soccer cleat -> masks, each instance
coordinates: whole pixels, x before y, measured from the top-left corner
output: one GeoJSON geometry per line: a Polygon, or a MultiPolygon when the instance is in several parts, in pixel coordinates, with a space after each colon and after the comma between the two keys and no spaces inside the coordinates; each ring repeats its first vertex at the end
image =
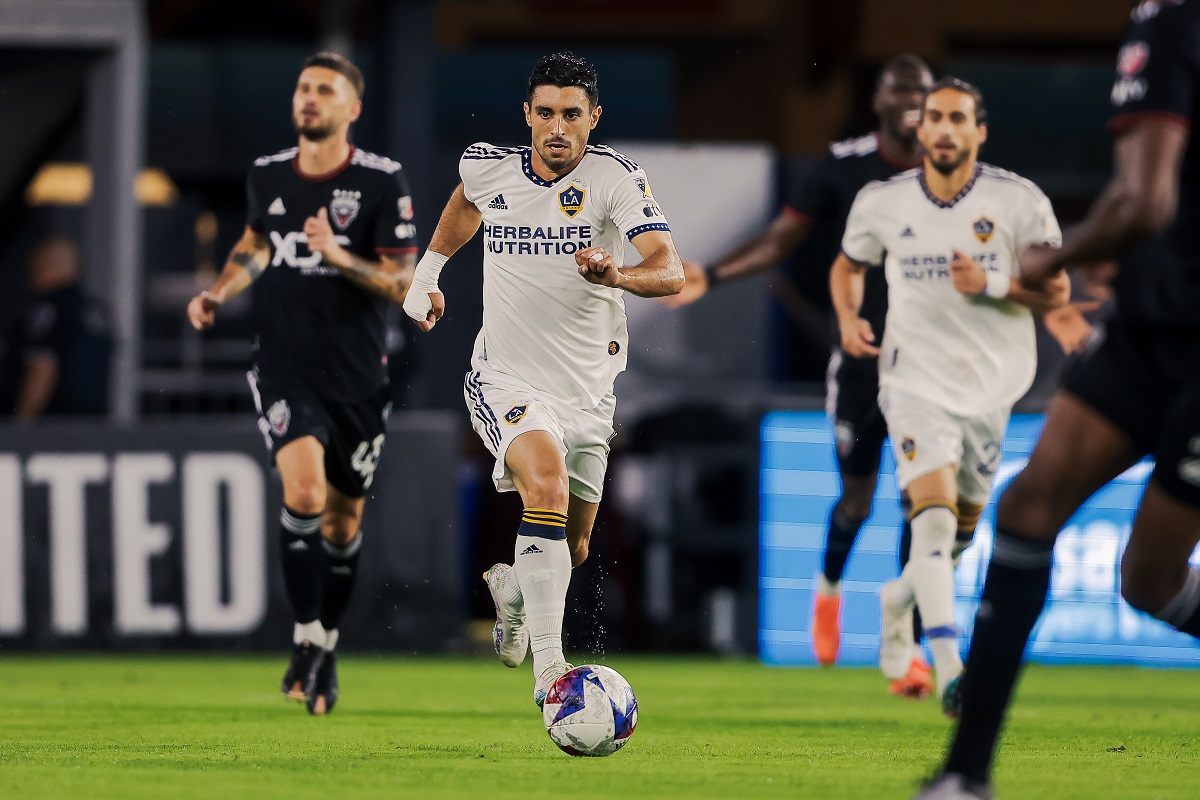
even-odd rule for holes
{"type": "Polygon", "coordinates": [[[903,588],[897,579],[884,585],[880,590],[881,622],[881,638],[879,660],[880,669],[886,677],[893,681],[906,678],[913,660],[914,643],[912,621],[913,604],[896,599],[897,595],[903,593],[903,588]]]}
{"type": "Polygon", "coordinates": [[[321,647],[306,641],[294,646],[290,662],[281,683],[281,690],[288,699],[301,701],[310,695],[317,680],[317,674],[326,653],[321,647]]]}
{"type": "Polygon", "coordinates": [[[824,595],[817,592],[814,608],[812,626],[812,645],[819,663],[827,666],[835,664],[840,644],[840,613],[841,599],[840,595],[824,595]]]}
{"type": "Polygon", "coordinates": [[[542,708],[550,688],[556,681],[566,673],[575,668],[572,664],[565,662],[555,662],[545,667],[536,679],[533,694],[533,699],[538,708],[542,708]]]}
{"type": "Polygon", "coordinates": [[[493,629],[493,636],[495,651],[504,665],[511,668],[518,667],[524,661],[529,643],[524,611],[503,600],[503,587],[509,578],[516,579],[509,564],[497,563],[483,574],[494,603],[497,619],[493,629]]]}
{"type": "Polygon", "coordinates": [[[994,796],[990,788],[986,785],[969,781],[962,775],[951,773],[946,773],[928,782],[912,800],[993,800],[994,796]]]}
{"type": "Polygon", "coordinates": [[[941,701],[943,713],[953,720],[961,715],[963,699],[962,694],[962,685],[964,674],[961,673],[947,682],[942,692],[941,701]]]}
{"type": "Polygon", "coordinates": [[[327,651],[316,675],[316,681],[313,689],[309,695],[306,703],[309,713],[315,715],[324,715],[330,713],[336,704],[339,691],[336,660],[336,654],[332,651],[327,651]]]}
{"type": "Polygon", "coordinates": [[[889,693],[895,696],[906,697],[919,700],[925,700],[934,693],[934,685],[931,668],[919,657],[913,657],[909,669],[904,677],[891,681],[889,685],[889,693]]]}

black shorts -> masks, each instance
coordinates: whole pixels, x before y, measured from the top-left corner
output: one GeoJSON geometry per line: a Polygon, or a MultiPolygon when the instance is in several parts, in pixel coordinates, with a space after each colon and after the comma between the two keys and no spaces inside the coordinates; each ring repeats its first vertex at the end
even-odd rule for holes
{"type": "Polygon", "coordinates": [[[841,473],[856,477],[876,476],[879,468],[882,448],[887,438],[887,425],[878,404],[879,382],[877,358],[860,359],[847,356],[840,350],[835,350],[830,362],[827,374],[827,414],[833,420],[836,452],[841,473]]]}
{"type": "Polygon", "coordinates": [[[1109,326],[1102,346],[1068,371],[1063,388],[1108,419],[1129,436],[1138,453],[1152,456],[1156,462],[1153,478],[1174,498],[1200,508],[1200,331],[1129,326],[1115,319],[1109,326]]]}
{"type": "Polygon", "coordinates": [[[247,374],[260,416],[258,424],[273,458],[281,447],[303,436],[313,436],[323,445],[325,453],[324,464],[327,482],[343,494],[352,498],[362,497],[371,485],[385,440],[386,420],[392,408],[386,385],[375,395],[353,403],[337,402],[323,398],[302,383],[280,380],[252,371],[247,374]]]}

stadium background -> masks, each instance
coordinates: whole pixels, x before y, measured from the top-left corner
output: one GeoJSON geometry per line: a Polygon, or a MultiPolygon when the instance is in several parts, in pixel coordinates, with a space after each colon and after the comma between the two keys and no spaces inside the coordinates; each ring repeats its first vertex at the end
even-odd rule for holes
{"type": "MultiPolygon", "coordinates": [[[[0,424],[0,649],[277,649],[286,644],[288,616],[272,545],[278,491],[250,416],[248,304],[228,306],[215,330],[201,338],[185,325],[186,299],[209,282],[243,227],[244,173],[252,158],[292,144],[288,102],[301,59],[319,47],[345,51],[368,78],[364,114],[351,133],[357,144],[404,162],[412,182],[419,236],[425,242],[455,181],[457,156],[471,142],[524,143],[529,137],[520,114],[526,77],[537,56],[566,46],[597,65],[604,116],[592,140],[612,143],[646,166],[683,256],[710,263],[759,227],[832,140],[873,130],[869,101],[878,67],[893,54],[911,52],[982,87],[993,120],[983,159],[1027,176],[1045,188],[1064,224],[1079,218],[1107,176],[1110,143],[1103,129],[1116,42],[1131,4],[1125,0],[1011,0],[1007,3],[862,0],[828,3],[775,0],[584,0],[566,5],[535,0],[4,0],[0,7],[0,312],[0,357],[18,352],[28,251],[46,234],[63,233],[82,242],[86,287],[108,310],[105,416],[0,424]]],[[[591,559],[573,578],[568,647],[596,653],[636,650],[758,654],[775,663],[805,662],[809,587],[833,475],[819,417],[771,417],[800,422],[819,446],[780,468],[764,413],[820,411],[828,340],[825,276],[808,262],[827,243],[815,236],[775,274],[724,287],[682,312],[630,298],[631,370],[618,381],[618,434],[591,559]],[[797,293],[816,311],[800,325],[789,316],[797,293]],[[777,491],[797,501],[779,531],[777,491]]],[[[492,607],[477,574],[510,554],[518,500],[490,490],[486,455],[467,427],[459,386],[480,315],[478,243],[457,255],[442,279],[452,313],[433,335],[420,340],[400,313],[391,322],[393,385],[398,406],[364,529],[372,556],[343,630],[345,649],[456,652],[485,648],[492,607]]],[[[1126,491],[1099,512],[1105,535],[1073,542],[1084,576],[1071,598],[1077,658],[1154,661],[1158,647],[1171,664],[1197,664],[1195,644],[1171,639],[1121,605],[1110,577],[1136,491],[1126,491]]],[[[846,584],[864,604],[848,603],[849,650],[864,664],[873,650],[873,588],[895,570],[890,555],[896,510],[885,480],[878,511],[846,584]]],[[[1064,364],[1047,345],[1038,380],[1020,410],[1037,414],[1064,364]]],[[[3,372],[0,393],[11,399],[13,372],[3,372]]],[[[966,610],[979,573],[961,587],[966,610]]]]}

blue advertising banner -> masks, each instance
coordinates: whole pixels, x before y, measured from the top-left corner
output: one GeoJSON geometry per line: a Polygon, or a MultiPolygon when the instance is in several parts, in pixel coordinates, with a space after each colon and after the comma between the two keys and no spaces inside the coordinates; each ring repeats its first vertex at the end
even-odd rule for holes
{"type": "MultiPolygon", "coordinates": [[[[1194,639],[1130,608],[1119,596],[1119,560],[1129,534],[1132,515],[1153,465],[1143,461],[1099,492],[1071,519],[1057,541],[1050,603],[1035,629],[1028,656],[1034,661],[1062,663],[1122,663],[1165,667],[1200,666],[1200,647],[1194,639]]],[[[840,492],[830,424],[821,412],[788,412],[767,413],[761,424],[760,499],[760,654],[765,663],[783,665],[814,664],[809,632],[815,586],[830,508],[840,492]]],[[[842,642],[838,663],[864,665],[876,664],[880,625],[877,590],[898,574],[897,542],[902,519],[890,446],[885,451],[872,515],[861,531],[843,579],[842,642]]],[[[1003,456],[990,503],[956,573],[956,618],[966,648],[992,547],[995,497],[1026,461],[1044,421],[1041,415],[1015,415],[1003,443],[1003,456]]],[[[1192,562],[1200,563],[1200,549],[1192,562]]]]}

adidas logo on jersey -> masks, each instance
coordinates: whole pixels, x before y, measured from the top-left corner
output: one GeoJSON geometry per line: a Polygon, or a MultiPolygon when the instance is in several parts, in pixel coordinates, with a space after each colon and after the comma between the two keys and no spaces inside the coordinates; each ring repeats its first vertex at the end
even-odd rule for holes
{"type": "Polygon", "coordinates": [[[521,556],[539,554],[543,552],[536,544],[531,544],[519,554],[521,556]]]}
{"type": "Polygon", "coordinates": [[[905,226],[902,230],[899,235],[900,238],[912,238],[916,236],[911,226],[905,226]]]}
{"type": "Polygon", "coordinates": [[[504,199],[502,194],[498,194],[490,201],[487,207],[490,209],[503,210],[508,210],[508,207],[504,199]]]}
{"type": "Polygon", "coordinates": [[[287,213],[283,202],[281,198],[277,197],[269,207],[268,210],[268,214],[273,215],[283,215],[287,213]]]}

